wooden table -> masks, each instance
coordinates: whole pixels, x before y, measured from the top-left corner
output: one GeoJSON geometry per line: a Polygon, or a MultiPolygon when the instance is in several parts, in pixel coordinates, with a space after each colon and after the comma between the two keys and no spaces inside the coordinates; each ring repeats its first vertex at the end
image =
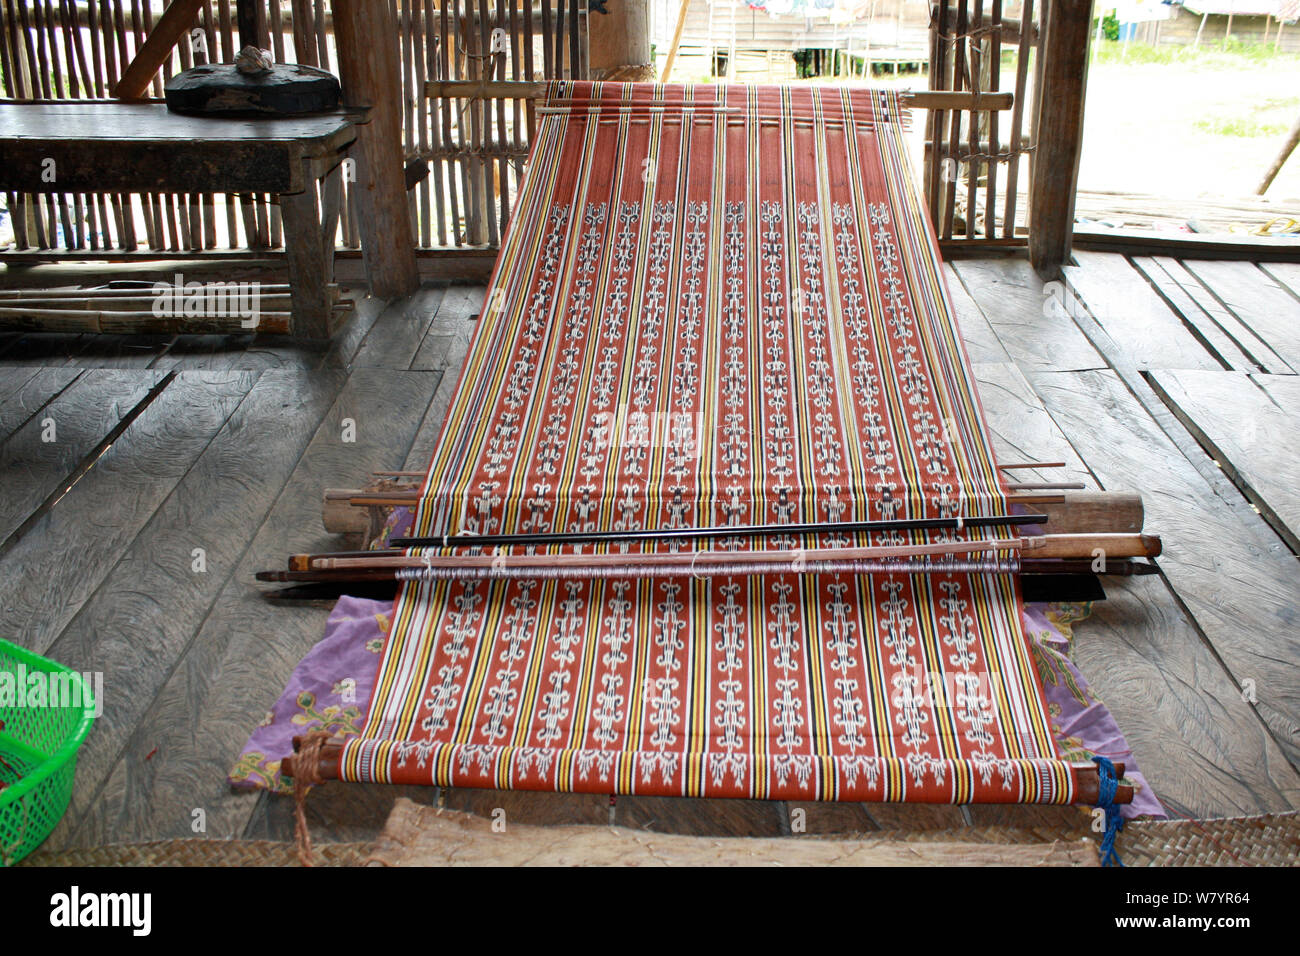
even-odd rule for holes
{"type": "Polygon", "coordinates": [[[342,111],[306,116],[240,119],[186,116],[169,112],[163,104],[71,103],[0,105],[0,189],[26,193],[126,192],[231,193],[278,193],[293,306],[289,333],[301,338],[324,339],[331,335],[333,251],[341,198],[341,161],[356,135],[357,114],[342,111]]]}

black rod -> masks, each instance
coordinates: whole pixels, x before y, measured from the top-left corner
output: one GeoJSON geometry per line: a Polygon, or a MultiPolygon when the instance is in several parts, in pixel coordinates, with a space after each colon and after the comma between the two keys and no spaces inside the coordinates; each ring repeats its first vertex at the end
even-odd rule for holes
{"type": "Polygon", "coordinates": [[[454,534],[395,538],[388,543],[395,548],[431,548],[509,546],[539,546],[586,543],[610,543],[718,538],[838,534],[924,530],[945,530],[1043,524],[1048,520],[1045,515],[983,516],[956,518],[929,518],[844,522],[731,526],[692,528],[664,528],[618,531],[555,532],[512,534],[454,534]]]}

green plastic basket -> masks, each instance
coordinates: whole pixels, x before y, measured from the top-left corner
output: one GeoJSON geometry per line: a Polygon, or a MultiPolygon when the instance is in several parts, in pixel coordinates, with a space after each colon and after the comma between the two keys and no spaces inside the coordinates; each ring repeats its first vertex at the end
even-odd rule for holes
{"type": "Polygon", "coordinates": [[[0,642],[0,736],[0,802],[0,866],[10,866],[25,857],[50,835],[66,811],[72,793],[77,753],[93,722],[91,690],[78,673],[6,641],[0,642]],[[39,679],[47,685],[46,700],[34,702],[25,699],[28,683],[19,697],[18,680],[37,671],[49,676],[39,679]]]}

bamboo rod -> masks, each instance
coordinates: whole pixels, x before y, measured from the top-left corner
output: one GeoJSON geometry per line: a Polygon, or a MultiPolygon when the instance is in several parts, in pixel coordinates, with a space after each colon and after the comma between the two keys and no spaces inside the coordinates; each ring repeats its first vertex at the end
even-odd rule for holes
{"type": "Polygon", "coordinates": [[[1026,96],[1028,88],[1028,66],[1030,46],[1030,25],[1032,21],[1034,0],[1023,0],[1016,71],[1015,89],[1016,101],[1012,112],[1010,150],[1012,154],[1008,164],[1008,178],[1005,202],[1003,234],[1004,238],[1012,238],[1015,234],[1018,200],[1018,182],[1019,170],[1022,163],[1022,146],[1026,96]]]}
{"type": "MultiPolygon", "coordinates": [[[[241,324],[245,321],[237,316],[210,316],[188,317],[174,313],[159,316],[150,311],[106,311],[59,309],[36,309],[4,307],[0,309],[0,329],[101,333],[210,332],[249,332],[251,327],[241,324]]],[[[259,313],[256,331],[266,333],[287,334],[290,326],[290,311],[259,313]]]]}
{"type": "MultiPolygon", "coordinates": [[[[129,287],[70,288],[66,287],[49,289],[33,288],[0,290],[0,302],[16,299],[36,298],[47,299],[89,299],[102,300],[139,297],[151,292],[155,287],[161,285],[166,286],[170,293],[174,293],[176,287],[172,283],[161,281],[129,287]]],[[[263,296],[289,295],[292,291],[287,283],[266,283],[257,285],[259,293],[263,296]]]]}
{"type": "MultiPolygon", "coordinates": [[[[929,112],[927,116],[927,142],[929,146],[929,205],[932,224],[937,235],[942,230],[940,202],[940,190],[944,173],[944,113],[941,108],[929,112]]],[[[929,84],[931,91],[940,91],[947,81],[948,44],[947,35],[948,0],[942,0],[938,7],[938,18],[937,29],[931,31],[933,47],[929,84]]]]}
{"type": "MultiPolygon", "coordinates": [[[[966,216],[966,239],[974,239],[976,232],[976,213],[981,161],[978,157],[979,149],[979,115],[971,112],[968,122],[969,149],[973,158],[968,161],[966,216]]],[[[983,68],[983,48],[981,36],[983,21],[983,0],[975,0],[971,28],[972,37],[969,43],[969,86],[977,96],[981,88],[981,75],[983,68]]]]}
{"type": "MultiPolygon", "coordinates": [[[[996,93],[1000,90],[1002,58],[1001,54],[1002,0],[993,0],[990,21],[992,32],[990,38],[990,93],[996,93]]],[[[1001,161],[995,158],[989,160],[987,168],[987,180],[985,202],[985,222],[983,234],[985,238],[995,238],[997,234],[996,224],[997,202],[997,179],[1001,161]]],[[[999,148],[998,112],[992,111],[987,114],[988,134],[988,152],[991,157],[997,157],[999,148]]]]}
{"type": "MultiPolygon", "coordinates": [[[[954,41],[953,80],[952,86],[955,91],[960,91],[965,77],[964,36],[967,31],[967,0],[959,0],[956,29],[959,38],[954,41]]],[[[943,200],[943,229],[941,235],[942,239],[952,239],[955,226],[955,212],[957,179],[956,170],[950,167],[943,200]]],[[[952,112],[951,122],[947,144],[949,150],[959,146],[962,118],[962,113],[959,108],[952,112]]]]}

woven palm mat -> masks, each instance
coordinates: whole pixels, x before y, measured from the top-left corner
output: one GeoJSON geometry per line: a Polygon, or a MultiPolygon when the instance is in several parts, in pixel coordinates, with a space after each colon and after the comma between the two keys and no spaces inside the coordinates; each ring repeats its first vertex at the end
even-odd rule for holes
{"type": "MultiPolygon", "coordinates": [[[[96,847],[45,852],[38,850],[21,862],[19,866],[62,867],[152,866],[201,867],[299,866],[295,844],[287,842],[239,840],[176,839],[132,844],[115,844],[96,847]]],[[[361,863],[369,845],[361,843],[315,844],[313,857],[316,866],[351,866],[361,863]]]]}
{"type": "MultiPolygon", "coordinates": [[[[808,847],[807,863],[913,863],[1095,866],[1097,837],[1085,828],[1018,828],[1001,826],[952,830],[876,832],[854,840],[810,837],[760,838],[685,837],[620,828],[509,826],[504,834],[493,831],[491,820],[462,813],[424,807],[399,799],[380,838],[374,843],[317,844],[313,853],[316,866],[354,866],[368,861],[392,865],[427,865],[453,862],[494,864],[633,863],[726,863],[763,864],[770,855],[789,863],[793,843],[808,847]]],[[[1118,849],[1126,866],[1294,866],[1300,864],[1300,811],[1239,818],[1129,823],[1119,838],[1118,849]]],[[[19,864],[26,866],[297,866],[298,861],[293,843],[184,839],[35,853],[19,864]]]]}
{"type": "MultiPolygon", "coordinates": [[[[1089,816],[1082,814],[1080,827],[1043,828],[988,827],[935,831],[889,831],[864,834],[857,839],[804,837],[758,838],[689,837],[616,827],[511,825],[468,814],[422,806],[400,798],[367,861],[389,865],[514,864],[529,865],[605,864],[624,865],[762,865],[768,863],[830,865],[1097,865],[1097,835],[1088,831],[1089,816]]],[[[1300,812],[1243,818],[1129,823],[1117,844],[1126,865],[1135,866],[1236,865],[1295,865],[1300,857],[1300,812]]]]}

